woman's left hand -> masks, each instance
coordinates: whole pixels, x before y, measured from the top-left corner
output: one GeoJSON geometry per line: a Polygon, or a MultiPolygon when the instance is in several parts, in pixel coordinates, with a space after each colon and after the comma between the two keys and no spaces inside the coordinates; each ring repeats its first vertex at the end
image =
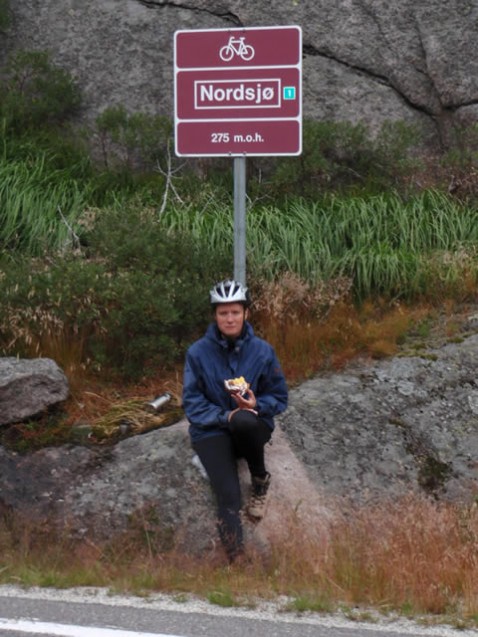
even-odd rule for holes
{"type": "Polygon", "coordinates": [[[233,394],[233,397],[238,406],[239,409],[246,409],[254,411],[257,405],[257,401],[253,391],[250,388],[243,397],[239,394],[233,394]]]}

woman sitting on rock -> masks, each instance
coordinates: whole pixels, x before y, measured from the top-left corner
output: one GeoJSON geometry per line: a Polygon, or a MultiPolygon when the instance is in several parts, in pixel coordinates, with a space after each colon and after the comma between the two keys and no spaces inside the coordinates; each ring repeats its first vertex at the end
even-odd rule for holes
{"type": "Polygon", "coordinates": [[[258,522],[264,515],[266,497],[271,477],[265,468],[264,446],[270,440],[274,425],[273,417],[286,409],[288,396],[286,381],[272,346],[264,340],[256,336],[248,319],[250,300],[247,288],[240,283],[230,280],[217,283],[210,291],[214,320],[209,326],[204,336],[193,344],[187,352],[184,374],[183,404],[188,421],[192,445],[206,471],[217,499],[219,535],[231,562],[243,552],[243,533],[240,514],[241,508],[241,494],[237,463],[238,457],[246,460],[251,476],[251,496],[245,511],[252,521],[258,522]]]}

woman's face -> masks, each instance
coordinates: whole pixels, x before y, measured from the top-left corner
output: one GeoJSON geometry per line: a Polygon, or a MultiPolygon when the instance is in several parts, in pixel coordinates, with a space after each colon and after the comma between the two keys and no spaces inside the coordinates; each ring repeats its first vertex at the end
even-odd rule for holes
{"type": "Polygon", "coordinates": [[[241,303],[225,303],[217,306],[215,310],[215,318],[219,331],[227,338],[235,338],[239,337],[242,331],[245,320],[247,316],[247,311],[241,303]]]}

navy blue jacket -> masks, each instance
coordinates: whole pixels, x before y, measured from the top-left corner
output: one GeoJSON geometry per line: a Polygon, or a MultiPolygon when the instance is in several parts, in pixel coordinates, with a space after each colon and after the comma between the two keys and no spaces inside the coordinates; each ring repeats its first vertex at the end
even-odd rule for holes
{"type": "Polygon", "coordinates": [[[256,336],[250,323],[246,322],[242,336],[232,344],[221,335],[215,323],[210,324],[204,336],[193,344],[187,351],[184,372],[183,397],[183,406],[190,425],[189,431],[192,442],[208,436],[224,433],[229,413],[238,406],[225,389],[223,380],[243,376],[249,384],[257,399],[256,411],[272,430],[274,426],[273,417],[287,408],[288,391],[284,375],[272,346],[264,340],[256,336]]]}

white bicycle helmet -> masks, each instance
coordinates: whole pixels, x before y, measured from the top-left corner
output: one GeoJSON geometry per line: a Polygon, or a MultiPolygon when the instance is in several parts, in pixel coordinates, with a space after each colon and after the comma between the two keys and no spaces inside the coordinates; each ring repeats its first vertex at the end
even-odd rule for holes
{"type": "Polygon", "coordinates": [[[225,280],[214,285],[210,292],[210,301],[213,306],[225,303],[241,303],[247,307],[250,303],[250,299],[247,287],[243,286],[241,283],[231,280],[225,280]]]}

